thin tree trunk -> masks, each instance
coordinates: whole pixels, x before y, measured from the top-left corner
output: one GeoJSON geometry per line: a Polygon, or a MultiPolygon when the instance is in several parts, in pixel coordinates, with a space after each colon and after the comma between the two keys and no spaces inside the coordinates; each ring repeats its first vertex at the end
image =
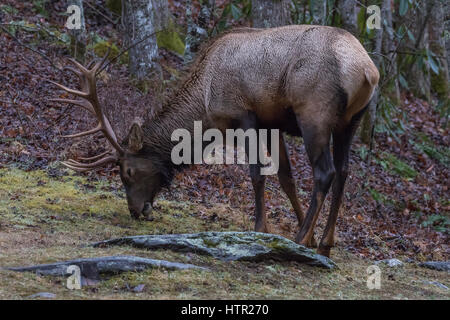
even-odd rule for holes
{"type": "Polygon", "coordinates": [[[431,0],[432,4],[431,15],[432,19],[429,20],[429,42],[430,50],[436,55],[440,65],[439,74],[432,72],[430,72],[432,89],[437,95],[439,99],[448,99],[449,92],[448,83],[449,79],[448,68],[444,36],[444,9],[440,0],[431,0]]]}
{"type": "MultiPolygon", "coordinates": [[[[450,32],[450,3],[448,0],[444,5],[444,14],[445,12],[444,19],[445,21],[444,26],[444,30],[447,30],[445,31],[450,32]]],[[[446,38],[446,42],[445,47],[446,45],[447,66],[450,66],[450,36],[447,36],[446,38]]]]}
{"type": "Polygon", "coordinates": [[[328,10],[327,5],[328,0],[327,2],[327,0],[323,0],[322,5],[323,3],[322,11],[323,9],[322,14],[322,20],[321,25],[327,25],[328,10]]]}
{"type": "Polygon", "coordinates": [[[400,103],[400,91],[398,79],[397,55],[395,51],[396,47],[394,36],[395,31],[393,27],[393,20],[392,13],[393,9],[392,4],[393,6],[392,0],[388,0],[386,5],[383,9],[382,13],[382,17],[386,22],[385,32],[383,38],[383,42],[382,46],[383,50],[383,54],[387,57],[386,65],[385,76],[390,78],[389,82],[388,82],[383,90],[386,95],[395,103],[400,103]]]}
{"type": "Polygon", "coordinates": [[[138,80],[151,79],[151,78],[160,79],[162,75],[161,69],[158,60],[158,47],[157,43],[156,32],[161,21],[158,16],[157,8],[160,8],[161,4],[164,0],[124,0],[124,10],[123,15],[125,31],[125,36],[127,47],[142,40],[142,42],[132,47],[129,52],[130,61],[129,64],[130,73],[134,75],[138,80]]]}
{"type": "MultiPolygon", "coordinates": [[[[421,1],[417,7],[410,8],[404,17],[399,17],[400,23],[408,27],[415,39],[411,39],[407,34],[404,38],[400,46],[400,51],[418,53],[421,51],[428,49],[428,21],[431,16],[431,7],[429,1],[421,1]]],[[[429,101],[430,99],[430,78],[429,69],[426,63],[421,64],[416,61],[414,64],[406,64],[405,61],[408,55],[404,55],[400,61],[405,74],[410,89],[414,95],[429,101]]],[[[419,56],[415,56],[417,59],[419,56]]]]}
{"type": "MultiPolygon", "coordinates": [[[[379,89],[377,88],[372,99],[369,104],[368,110],[365,114],[363,118],[361,129],[361,139],[364,144],[370,145],[372,140],[373,132],[376,121],[376,114],[377,106],[379,99],[379,89]]],[[[380,69],[381,62],[382,56],[381,57],[383,34],[383,28],[375,29],[376,31],[374,42],[374,56],[373,60],[377,68],[380,69]]],[[[390,0],[383,0],[383,8],[390,8],[390,0]]]]}
{"type": "Polygon", "coordinates": [[[207,39],[208,35],[208,27],[210,22],[212,18],[213,12],[215,5],[215,0],[209,0],[203,3],[201,10],[198,17],[198,23],[195,23],[192,16],[192,0],[186,0],[187,33],[185,43],[185,51],[184,56],[185,62],[190,62],[193,58],[194,54],[199,50],[201,44],[207,39]]]}
{"type": "Polygon", "coordinates": [[[356,0],[339,0],[338,3],[338,10],[339,10],[342,22],[342,28],[348,31],[354,35],[357,36],[358,34],[357,25],[356,4],[357,6],[356,0]]]}
{"type": "Polygon", "coordinates": [[[292,23],[291,16],[291,8],[292,0],[252,0],[252,19],[253,27],[258,28],[267,28],[288,25],[292,23]]]}
{"type": "Polygon", "coordinates": [[[70,52],[73,57],[78,61],[85,64],[86,42],[87,38],[84,14],[83,1],[81,0],[68,0],[67,3],[68,7],[74,5],[78,7],[80,11],[80,27],[69,29],[70,41],[70,52]]]}

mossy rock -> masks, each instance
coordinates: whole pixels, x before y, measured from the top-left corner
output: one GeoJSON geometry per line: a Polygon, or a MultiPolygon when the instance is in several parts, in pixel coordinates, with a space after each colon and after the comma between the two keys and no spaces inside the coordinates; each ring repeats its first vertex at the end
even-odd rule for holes
{"type": "Polygon", "coordinates": [[[325,268],[332,269],[336,267],[335,263],[328,258],[315,253],[314,251],[278,235],[254,232],[200,232],[202,233],[188,234],[150,235],[127,237],[104,241],[93,244],[94,247],[103,247],[115,245],[130,245],[135,247],[149,249],[153,250],[158,249],[166,249],[183,252],[191,252],[203,255],[209,255],[224,261],[265,261],[269,260],[286,261],[295,261],[325,268]]]}

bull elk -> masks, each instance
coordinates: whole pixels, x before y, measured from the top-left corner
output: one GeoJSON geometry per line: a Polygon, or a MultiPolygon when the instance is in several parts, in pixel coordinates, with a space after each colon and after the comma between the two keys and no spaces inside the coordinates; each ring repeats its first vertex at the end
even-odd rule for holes
{"type": "MultiPolygon", "coordinates": [[[[296,237],[296,243],[315,248],[314,227],[328,190],[332,184],[332,202],[327,224],[318,248],[318,253],[328,256],[334,243],[334,231],[347,175],[351,140],[379,80],[379,72],[363,47],[354,36],[342,29],[322,26],[298,25],[267,29],[238,29],[223,35],[210,43],[199,55],[187,80],[172,99],[151,119],[145,119],[143,126],[133,123],[127,138],[120,144],[97,98],[95,75],[105,60],[87,69],[72,59],[73,68],[69,68],[81,80],[81,91],[74,90],[55,83],[60,88],[83,99],[79,100],[53,99],[58,102],[71,103],[85,108],[98,118],[99,124],[95,129],[69,137],[79,137],[101,131],[115,150],[83,161],[68,160],[64,165],[76,171],[85,171],[110,163],[120,165],[120,176],[126,191],[129,210],[133,218],[149,217],[155,196],[165,186],[170,184],[175,170],[181,168],[171,162],[171,150],[175,144],[171,139],[171,132],[181,127],[192,133],[195,121],[202,121],[204,130],[209,128],[226,129],[278,129],[286,133],[303,137],[306,150],[313,171],[314,183],[309,208],[305,217],[296,194],[296,188],[283,135],[279,138],[279,166],[278,175],[281,187],[287,195],[297,216],[300,230],[296,237]],[[333,143],[332,153],[330,149],[331,136],[333,143]]],[[[264,203],[265,176],[260,174],[261,164],[251,164],[250,173],[255,196],[256,232],[268,232],[264,203]]]]}

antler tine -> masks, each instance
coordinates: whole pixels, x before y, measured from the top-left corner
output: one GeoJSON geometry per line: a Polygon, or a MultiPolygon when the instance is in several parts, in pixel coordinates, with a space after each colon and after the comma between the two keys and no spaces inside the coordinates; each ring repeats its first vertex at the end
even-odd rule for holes
{"type": "Polygon", "coordinates": [[[117,160],[117,158],[113,156],[109,156],[101,159],[95,162],[91,163],[81,163],[71,159],[67,161],[62,162],[65,166],[70,167],[68,166],[80,169],[91,169],[96,168],[108,163],[115,163],[117,160]]]}
{"type": "Polygon", "coordinates": [[[111,48],[109,47],[104,57],[103,57],[101,61],[97,62],[93,68],[91,70],[96,74],[97,72],[103,65],[106,61],[110,54],[111,50],[111,48]]]}
{"type": "Polygon", "coordinates": [[[91,70],[94,65],[95,65],[96,61],[95,59],[91,61],[90,61],[88,65],[87,64],[87,69],[91,70]]]}
{"type": "Polygon", "coordinates": [[[86,68],[84,66],[74,59],[73,58],[69,58],[68,60],[81,71],[82,74],[87,75],[89,72],[90,71],[86,68]]]}
{"type": "MultiPolygon", "coordinates": [[[[105,62],[109,55],[109,51],[100,62],[97,62],[91,69],[92,63],[86,68],[74,59],[68,59],[74,67],[67,66],[67,69],[79,77],[81,84],[81,91],[72,89],[50,80],[48,81],[61,89],[69,93],[80,97],[85,100],[65,99],[53,99],[50,101],[65,103],[70,103],[82,107],[95,115],[98,120],[98,125],[93,129],[80,133],[64,136],[66,138],[74,138],[86,136],[101,131],[119,155],[124,154],[124,151],[117,141],[117,138],[108,119],[104,113],[98,99],[96,83],[96,73],[105,62]]],[[[74,160],[70,160],[63,162],[65,166],[76,171],[83,172],[103,165],[112,162],[117,162],[118,155],[110,155],[112,151],[108,151],[98,156],[82,159],[85,161],[96,161],[92,163],[82,163],[74,160]]]]}
{"type": "Polygon", "coordinates": [[[75,138],[82,137],[88,135],[93,134],[102,130],[102,128],[101,124],[97,124],[99,125],[95,128],[90,130],[75,134],[63,136],[65,138],[75,138]]]}
{"type": "Polygon", "coordinates": [[[89,93],[87,93],[80,91],[72,89],[60,84],[55,82],[51,80],[46,80],[49,82],[55,85],[61,89],[67,92],[78,96],[83,98],[87,98],[89,97],[89,93]]]}
{"type": "Polygon", "coordinates": [[[49,101],[62,103],[66,103],[73,104],[79,106],[80,106],[95,115],[95,112],[90,102],[86,101],[82,101],[70,99],[66,99],[54,98],[53,99],[49,99],[49,101]]]}
{"type": "Polygon", "coordinates": [[[68,168],[78,172],[86,172],[92,170],[89,168],[79,168],[75,166],[73,166],[65,162],[61,162],[61,164],[68,168]]]}
{"type": "Polygon", "coordinates": [[[80,78],[82,77],[81,71],[80,73],[77,69],[75,69],[69,66],[65,66],[64,65],[63,70],[68,70],[76,75],[80,78]]]}
{"type": "Polygon", "coordinates": [[[80,157],[80,160],[85,161],[94,161],[100,159],[109,154],[111,154],[112,150],[109,150],[105,152],[95,156],[87,158],[80,157]]]}

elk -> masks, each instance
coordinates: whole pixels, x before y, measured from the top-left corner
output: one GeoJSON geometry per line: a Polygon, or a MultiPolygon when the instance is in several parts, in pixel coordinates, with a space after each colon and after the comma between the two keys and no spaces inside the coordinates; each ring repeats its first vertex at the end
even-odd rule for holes
{"type": "MultiPolygon", "coordinates": [[[[332,200],[327,224],[318,247],[318,253],[329,256],[334,243],[334,232],[348,170],[350,145],[356,129],[379,81],[379,72],[360,42],[347,31],[334,27],[303,25],[295,25],[268,29],[238,29],[223,35],[211,42],[199,55],[187,79],[174,97],[170,100],[150,119],[146,119],[142,126],[134,122],[127,138],[119,142],[97,98],[95,75],[104,62],[100,62],[87,69],[72,59],[73,68],[68,68],[81,80],[81,91],[74,90],[54,82],[60,88],[83,100],[57,99],[53,101],[78,105],[88,110],[98,118],[99,124],[95,129],[68,137],[79,137],[101,131],[114,149],[98,156],[80,161],[68,160],[63,164],[76,171],[86,171],[110,163],[120,166],[120,177],[125,187],[130,215],[137,219],[142,215],[149,219],[154,199],[162,187],[170,185],[175,170],[183,168],[171,163],[171,150],[174,145],[170,135],[176,128],[185,128],[192,133],[194,121],[202,121],[204,131],[208,128],[278,129],[282,132],[303,137],[305,147],[313,173],[314,185],[307,214],[303,214],[296,192],[296,188],[283,134],[279,135],[279,166],[278,175],[281,187],[288,197],[297,216],[300,229],[295,239],[297,243],[310,247],[317,247],[314,235],[314,228],[328,190],[332,187],[332,200]]],[[[250,164],[250,174],[255,196],[255,232],[269,232],[264,206],[265,176],[260,174],[261,164],[250,164]]]]}

